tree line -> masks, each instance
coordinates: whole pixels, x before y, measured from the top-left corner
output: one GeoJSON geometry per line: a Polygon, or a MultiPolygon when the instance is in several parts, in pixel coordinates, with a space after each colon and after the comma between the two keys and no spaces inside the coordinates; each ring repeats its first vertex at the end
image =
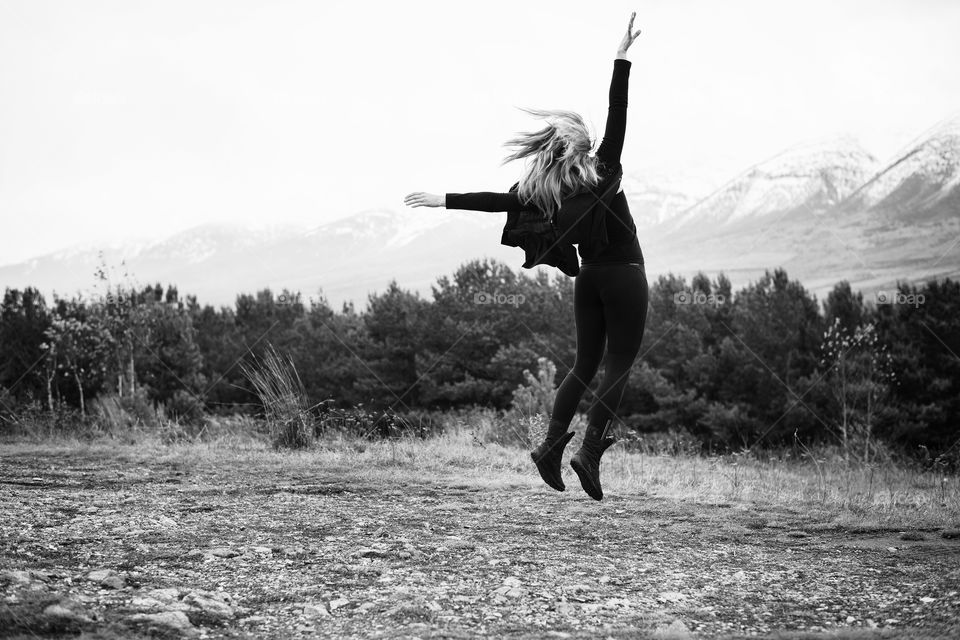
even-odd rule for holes
{"type": "MultiPolygon", "coordinates": [[[[0,318],[0,417],[11,426],[24,406],[54,411],[66,406],[87,414],[93,400],[106,394],[143,400],[184,421],[201,421],[205,414],[263,411],[239,363],[254,360],[270,345],[293,359],[310,405],[362,406],[398,414],[478,406],[507,409],[524,377],[544,357],[556,367],[556,385],[574,364],[573,279],[541,272],[527,277],[494,260],[473,260],[435,282],[430,301],[390,283],[385,291],[370,296],[362,313],[350,303],[335,311],[322,295],[304,297],[298,292],[265,290],[237,296],[234,306],[201,305],[194,295],[181,296],[175,285],[111,286],[102,268],[97,274],[104,293],[92,299],[55,297],[49,305],[35,288],[5,289],[0,318]]],[[[684,278],[667,274],[651,282],[646,334],[618,412],[626,428],[641,432],[681,430],[708,447],[720,449],[782,444],[795,439],[838,443],[867,457],[877,444],[938,455],[957,449],[960,405],[960,282],[934,279],[921,286],[902,284],[869,300],[842,281],[836,285],[822,304],[780,268],[734,292],[726,276],[684,278]]],[[[580,409],[587,409],[592,393],[586,393],[580,409]]]]}

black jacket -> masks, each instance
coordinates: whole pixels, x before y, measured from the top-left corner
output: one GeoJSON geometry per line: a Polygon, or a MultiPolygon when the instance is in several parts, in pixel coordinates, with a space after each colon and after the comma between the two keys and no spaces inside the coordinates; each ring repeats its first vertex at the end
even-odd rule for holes
{"type": "MultiPolygon", "coordinates": [[[[580,268],[575,244],[588,245],[593,253],[598,253],[610,243],[606,224],[612,201],[617,192],[622,176],[621,167],[592,188],[587,187],[564,199],[552,220],[546,221],[537,210],[509,210],[500,244],[524,248],[525,260],[522,266],[529,269],[540,263],[556,267],[570,277],[578,275],[580,268]]],[[[515,183],[508,191],[515,192],[519,183],[515,183]]]]}

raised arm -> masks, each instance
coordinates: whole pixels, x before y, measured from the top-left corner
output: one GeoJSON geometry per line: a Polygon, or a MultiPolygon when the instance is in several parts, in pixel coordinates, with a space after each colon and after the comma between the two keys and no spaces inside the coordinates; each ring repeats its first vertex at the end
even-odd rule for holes
{"type": "Polygon", "coordinates": [[[627,31],[617,51],[609,92],[609,101],[608,112],[603,139],[597,151],[597,156],[608,168],[612,169],[619,164],[624,142],[628,99],[628,86],[629,74],[632,64],[626,57],[627,50],[641,31],[632,32],[633,23],[635,16],[635,11],[631,16],[627,31]]]}

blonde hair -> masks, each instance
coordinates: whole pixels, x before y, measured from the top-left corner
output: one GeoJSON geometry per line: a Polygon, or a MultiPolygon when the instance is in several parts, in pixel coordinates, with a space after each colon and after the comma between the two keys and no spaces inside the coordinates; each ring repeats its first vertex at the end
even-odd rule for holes
{"type": "Polygon", "coordinates": [[[518,191],[521,201],[534,205],[548,220],[559,209],[562,199],[588,185],[593,187],[600,182],[597,167],[597,157],[589,155],[592,148],[591,137],[582,118],[576,113],[564,110],[543,110],[518,107],[537,118],[547,119],[547,126],[538,131],[521,133],[503,144],[518,148],[506,157],[500,166],[515,159],[528,158],[518,184],[518,191]]]}

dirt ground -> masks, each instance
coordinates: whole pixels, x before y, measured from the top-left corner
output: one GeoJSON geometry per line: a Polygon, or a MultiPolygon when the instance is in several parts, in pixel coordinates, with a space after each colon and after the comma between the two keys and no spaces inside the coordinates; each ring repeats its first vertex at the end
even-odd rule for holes
{"type": "Polygon", "coordinates": [[[537,638],[960,637],[960,541],[946,530],[897,531],[840,526],[815,512],[746,504],[689,504],[646,495],[609,495],[599,504],[584,495],[572,473],[566,476],[567,492],[553,492],[534,477],[470,478],[453,469],[439,475],[401,466],[387,471],[295,463],[278,465],[275,458],[231,455],[177,459],[105,448],[76,451],[19,447],[0,451],[0,636],[11,637],[392,638],[537,638]]]}

